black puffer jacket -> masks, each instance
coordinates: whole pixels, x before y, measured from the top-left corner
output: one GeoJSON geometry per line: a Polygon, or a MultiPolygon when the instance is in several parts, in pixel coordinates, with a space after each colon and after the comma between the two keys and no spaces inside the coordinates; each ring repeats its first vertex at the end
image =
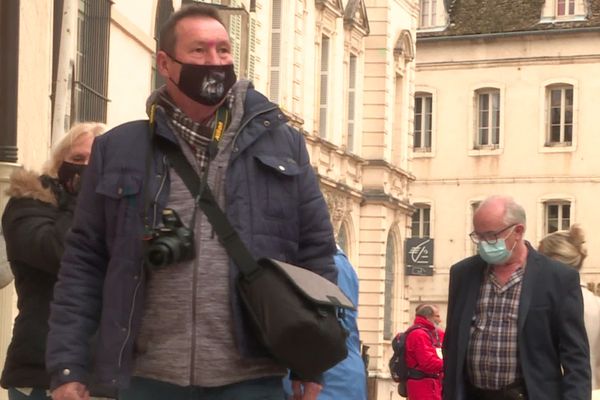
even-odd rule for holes
{"type": "Polygon", "coordinates": [[[5,238],[7,254],[15,280],[15,286],[18,297],[18,315],[15,320],[12,340],[8,349],[5,365],[0,382],[2,387],[26,387],[49,388],[49,378],[45,370],[45,351],[48,326],[49,307],[63,251],[64,237],[72,222],[75,199],[63,191],[59,183],[54,179],[23,170],[17,170],[11,177],[11,184],[7,193],[10,199],[2,216],[2,227],[5,238]]]}

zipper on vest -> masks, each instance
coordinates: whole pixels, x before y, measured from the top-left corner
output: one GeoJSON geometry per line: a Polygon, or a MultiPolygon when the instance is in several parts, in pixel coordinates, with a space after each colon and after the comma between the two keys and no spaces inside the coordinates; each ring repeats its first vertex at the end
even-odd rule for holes
{"type": "MultiPolygon", "coordinates": [[[[190,382],[190,386],[195,384],[195,376],[194,372],[195,368],[196,342],[196,325],[197,283],[197,278],[198,274],[197,267],[197,260],[195,257],[192,265],[193,269],[192,284],[192,306],[191,345],[190,370],[190,374],[189,378],[190,382]]],[[[199,218],[196,224],[200,225],[198,231],[200,235],[202,231],[202,218],[199,218]]],[[[197,248],[196,254],[200,254],[199,244],[202,240],[199,240],[193,244],[198,247],[197,248]]]]}
{"type": "Polygon", "coordinates": [[[152,227],[153,229],[156,225],[156,221],[158,217],[157,213],[158,211],[158,199],[164,187],[167,177],[168,171],[168,167],[166,155],[163,155],[163,164],[165,168],[162,170],[164,170],[161,181],[153,202],[153,216],[152,227]]]}
{"type": "MultiPolygon", "coordinates": [[[[124,351],[127,343],[131,336],[133,316],[134,314],[136,298],[139,291],[140,286],[145,279],[144,272],[144,263],[142,260],[140,268],[140,272],[137,283],[135,287],[128,320],[127,334],[122,344],[120,351],[119,350],[118,367],[120,368],[122,367],[122,363],[124,351]]],[[[166,181],[167,175],[167,170],[165,167],[165,171],[163,174],[159,188],[154,198],[152,227],[156,226],[158,197],[163,189],[166,181]]],[[[166,164],[166,156],[163,155],[163,164],[167,165],[166,164]]]]}
{"type": "Polygon", "coordinates": [[[128,320],[127,333],[126,337],[123,341],[119,354],[118,365],[119,369],[122,368],[122,364],[123,356],[126,345],[128,341],[131,336],[133,316],[134,312],[136,299],[140,286],[144,279],[144,266],[142,261],[140,270],[141,270],[140,274],[138,278],[138,281],[135,287],[128,320]]]}

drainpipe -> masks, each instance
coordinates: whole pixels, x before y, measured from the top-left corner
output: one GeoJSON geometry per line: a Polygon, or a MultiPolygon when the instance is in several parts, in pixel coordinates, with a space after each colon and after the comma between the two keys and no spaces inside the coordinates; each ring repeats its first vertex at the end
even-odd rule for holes
{"type": "Polygon", "coordinates": [[[69,128],[70,124],[70,107],[72,75],[74,62],[72,57],[73,53],[73,46],[77,28],[77,23],[78,9],[77,0],[63,0],[63,7],[59,45],[59,52],[57,62],[56,83],[54,97],[52,127],[52,144],[58,142],[69,128]]]}
{"type": "Polygon", "coordinates": [[[0,47],[4,56],[0,59],[0,125],[1,129],[0,136],[0,162],[16,163],[18,159],[17,144],[17,118],[19,62],[19,31],[20,9],[20,0],[13,0],[9,1],[0,1],[0,47]]]}

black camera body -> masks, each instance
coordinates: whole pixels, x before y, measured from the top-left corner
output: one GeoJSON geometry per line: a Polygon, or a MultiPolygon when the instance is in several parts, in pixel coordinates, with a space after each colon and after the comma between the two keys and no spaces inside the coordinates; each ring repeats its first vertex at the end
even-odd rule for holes
{"type": "Polygon", "coordinates": [[[183,225],[179,216],[173,209],[165,208],[162,213],[163,226],[153,230],[145,252],[145,262],[147,266],[153,269],[160,269],[173,264],[193,259],[195,255],[194,236],[193,231],[183,225]]]}

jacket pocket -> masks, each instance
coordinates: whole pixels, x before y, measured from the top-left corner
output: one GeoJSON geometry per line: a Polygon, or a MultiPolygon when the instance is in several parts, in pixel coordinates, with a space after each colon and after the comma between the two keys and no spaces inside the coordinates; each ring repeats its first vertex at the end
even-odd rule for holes
{"type": "Polygon", "coordinates": [[[142,181],[141,177],[117,173],[110,173],[102,176],[96,188],[96,193],[105,196],[104,207],[106,226],[106,235],[108,240],[115,237],[131,234],[135,234],[137,228],[141,228],[140,223],[136,223],[136,219],[140,218],[139,211],[143,205],[143,200],[140,194],[142,185],[142,181]]]}
{"type": "Polygon", "coordinates": [[[265,216],[282,219],[287,219],[293,217],[293,213],[297,213],[297,204],[298,192],[297,177],[301,174],[301,170],[295,160],[289,157],[265,154],[259,154],[254,156],[258,164],[257,173],[257,186],[253,189],[258,203],[262,209],[265,216]]]}

